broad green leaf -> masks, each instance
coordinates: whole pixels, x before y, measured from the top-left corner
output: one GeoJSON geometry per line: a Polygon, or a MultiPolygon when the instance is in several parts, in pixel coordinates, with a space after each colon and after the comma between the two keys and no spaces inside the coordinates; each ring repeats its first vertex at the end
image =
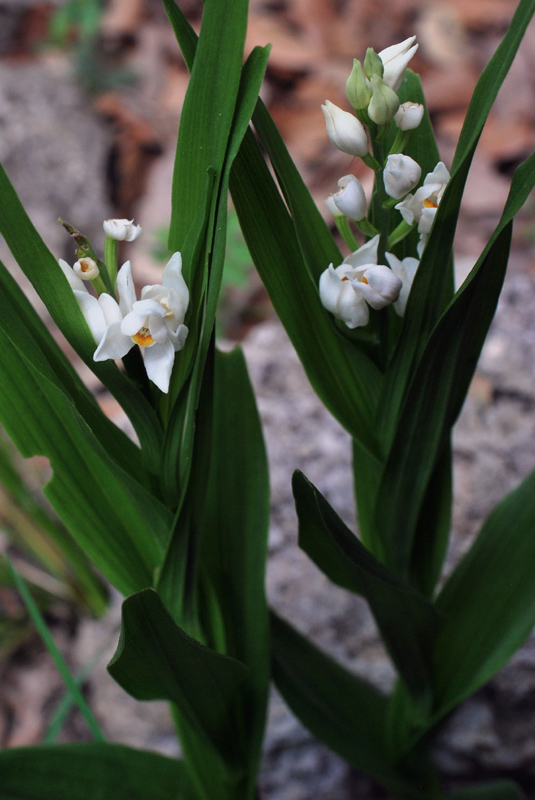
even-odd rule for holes
{"type": "Polygon", "coordinates": [[[397,774],[387,756],[388,751],[386,733],[387,698],[380,693],[370,684],[354,675],[326,655],[285,621],[272,612],[271,617],[272,629],[273,675],[277,687],[293,712],[314,735],[354,767],[370,775],[380,782],[398,790],[403,788],[403,778],[397,774]]]}
{"type": "Polygon", "coordinates": [[[523,792],[518,785],[511,781],[506,780],[504,781],[497,781],[492,783],[476,785],[447,795],[447,800],[524,800],[525,796],[523,792]]]}
{"type": "Polygon", "coordinates": [[[437,599],[436,606],[447,618],[437,638],[435,648],[435,706],[437,717],[442,716],[491,678],[509,659],[528,636],[535,623],[535,582],[533,578],[533,565],[535,561],[535,472],[532,472],[517,489],[498,505],[486,520],[476,541],[449,578],[437,599]]]}
{"type": "Polygon", "coordinates": [[[205,0],[200,37],[191,71],[191,76],[182,111],[177,147],[172,194],[172,212],[169,241],[169,250],[181,250],[202,198],[206,172],[209,167],[216,169],[217,181],[221,177],[226,148],[234,113],[240,78],[247,21],[248,0],[205,0]]]}
{"type": "Polygon", "coordinates": [[[136,385],[122,374],[112,361],[93,362],[96,345],[69,285],[57,261],[48,249],[31,222],[5,172],[0,165],[0,232],[4,237],[15,259],[45,304],[52,318],[60,330],[87,365],[110,391],[122,406],[132,422],[141,443],[146,462],[152,470],[157,471],[160,455],[161,429],[154,410],[136,385]]]}
{"type": "Polygon", "coordinates": [[[152,573],[161,558],[170,531],[171,517],[167,509],[138,482],[125,472],[109,457],[71,401],[60,388],[54,372],[28,330],[22,326],[10,307],[5,311],[12,324],[4,330],[4,343],[0,351],[0,372],[3,390],[0,394],[0,421],[24,457],[46,455],[50,460],[54,475],[45,492],[58,514],[79,544],[98,567],[120,591],[128,593],[152,584],[152,573]]]}
{"type": "Polygon", "coordinates": [[[293,476],[293,488],[299,524],[299,545],[324,573],[335,583],[366,598],[381,632],[384,643],[413,697],[421,715],[425,716],[431,705],[431,673],[430,666],[432,641],[441,623],[440,616],[426,600],[414,590],[400,581],[367,550],[344,524],[320,493],[298,470],[293,476]]]}
{"type": "Polygon", "coordinates": [[[108,667],[110,674],[127,692],[139,700],[165,699],[175,703],[181,714],[195,731],[231,764],[239,763],[241,757],[239,751],[240,740],[236,733],[240,726],[236,701],[248,676],[248,670],[240,662],[220,654],[202,645],[176,625],[155,590],[147,589],[129,597],[123,603],[121,635],[117,650],[108,667]]]}
{"type": "Polygon", "coordinates": [[[6,749],[0,752],[0,800],[105,800],[195,800],[197,796],[192,791],[185,768],[182,762],[151,752],[131,748],[116,744],[88,743],[78,743],[6,749]]]}
{"type": "Polygon", "coordinates": [[[231,174],[231,191],[242,230],[253,259],[279,316],[298,353],[313,386],[322,400],[337,419],[372,452],[374,448],[373,430],[369,423],[373,416],[381,376],[374,364],[345,339],[321,304],[318,289],[310,277],[304,264],[290,215],[267,167],[251,131],[245,137],[231,174]]]}

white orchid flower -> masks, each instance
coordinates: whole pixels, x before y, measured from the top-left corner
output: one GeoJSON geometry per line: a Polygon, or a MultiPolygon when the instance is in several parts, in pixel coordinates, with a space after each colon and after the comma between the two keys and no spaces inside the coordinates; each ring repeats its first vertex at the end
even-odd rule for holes
{"type": "Polygon", "coordinates": [[[320,298],[324,307],[344,322],[351,329],[366,325],[369,320],[369,312],[366,303],[378,311],[396,300],[402,287],[402,282],[387,266],[376,264],[379,236],[375,236],[359,249],[347,257],[339,267],[333,268],[332,264],[321,275],[319,284],[320,298]]]}
{"type": "Polygon", "coordinates": [[[368,154],[368,140],[366,132],[363,126],[357,118],[352,114],[341,109],[327,99],[321,107],[325,116],[327,132],[328,136],[331,141],[338,149],[351,155],[363,157],[368,154]]]}
{"type": "Polygon", "coordinates": [[[367,203],[364,189],[360,181],[353,175],[347,175],[338,180],[338,184],[340,191],[332,195],[333,202],[341,213],[353,221],[358,222],[366,216],[366,209],[367,203]]]}
{"type": "Polygon", "coordinates": [[[406,196],[419,182],[421,175],[421,168],[418,163],[408,156],[403,154],[394,154],[388,156],[383,175],[384,184],[386,193],[391,197],[396,199],[400,199],[406,196]]]}
{"type": "Polygon", "coordinates": [[[133,220],[121,219],[109,219],[103,222],[103,226],[106,236],[114,240],[131,242],[138,238],[142,230],[141,226],[133,224],[133,220]]]}
{"type": "Polygon", "coordinates": [[[415,222],[419,222],[425,209],[434,209],[431,216],[434,216],[450,177],[448,170],[442,162],[439,162],[434,169],[433,172],[428,174],[424,180],[424,184],[416,191],[414,195],[409,195],[400,203],[394,207],[400,211],[404,220],[411,225],[415,222]]]}
{"type": "Polygon", "coordinates": [[[413,280],[419,265],[419,260],[412,257],[407,257],[402,260],[398,259],[394,254],[387,252],[385,255],[392,270],[397,277],[401,280],[402,284],[401,290],[397,299],[393,304],[394,309],[399,316],[403,317],[404,315],[408,297],[412,287],[413,280]]]}
{"type": "Polygon", "coordinates": [[[408,64],[418,48],[418,44],[414,45],[416,36],[412,36],[400,43],[391,46],[379,52],[379,56],[384,65],[383,80],[390,88],[397,92],[402,82],[408,64]]]}
{"type": "Polygon", "coordinates": [[[85,281],[90,281],[96,279],[100,273],[97,263],[91,257],[83,257],[76,261],[72,268],[75,274],[81,279],[85,281]]]}

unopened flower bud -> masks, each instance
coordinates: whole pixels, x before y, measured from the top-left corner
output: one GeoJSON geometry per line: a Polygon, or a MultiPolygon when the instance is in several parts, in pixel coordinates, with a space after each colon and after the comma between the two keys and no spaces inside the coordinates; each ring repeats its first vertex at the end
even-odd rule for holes
{"type": "Polygon", "coordinates": [[[418,48],[418,45],[412,45],[417,37],[413,36],[400,43],[389,47],[379,52],[379,56],[384,66],[384,71],[381,76],[390,88],[397,91],[402,83],[406,68],[409,62],[418,48]]]}
{"type": "Polygon", "coordinates": [[[388,156],[383,175],[386,193],[391,197],[396,199],[400,199],[404,197],[417,185],[420,180],[421,174],[421,168],[417,162],[407,155],[399,154],[394,154],[388,156]]]}
{"type": "Polygon", "coordinates": [[[372,91],[365,78],[360,61],[354,58],[352,71],[346,82],[346,95],[350,103],[356,111],[367,107],[372,95],[372,91]]]}
{"type": "Polygon", "coordinates": [[[403,131],[408,131],[417,128],[422,120],[424,113],[424,107],[422,104],[410,102],[402,103],[394,117],[397,126],[403,131]]]}
{"type": "Polygon", "coordinates": [[[372,76],[376,75],[381,78],[383,77],[384,65],[379,55],[375,52],[373,48],[368,48],[364,60],[364,72],[367,78],[371,80],[372,76]]]}
{"type": "Polygon", "coordinates": [[[142,230],[141,226],[133,224],[133,220],[121,219],[111,219],[104,221],[103,226],[106,236],[114,240],[131,242],[138,238],[142,230]]]}
{"type": "Polygon", "coordinates": [[[91,281],[95,279],[99,276],[99,269],[97,264],[91,257],[83,257],[76,262],[73,266],[73,270],[76,275],[83,280],[87,281],[91,281]]]}
{"type": "Polygon", "coordinates": [[[345,216],[343,211],[340,210],[336,204],[332,193],[325,201],[326,206],[330,214],[334,217],[341,217],[345,216]]]}
{"type": "Polygon", "coordinates": [[[337,182],[341,190],[332,196],[336,206],[345,216],[354,221],[357,222],[366,216],[366,198],[363,186],[359,180],[353,175],[346,175],[337,182]]]}
{"type": "Polygon", "coordinates": [[[325,116],[327,131],[330,140],[338,149],[351,155],[357,156],[361,157],[368,154],[368,143],[366,131],[361,123],[353,114],[344,111],[331,102],[326,100],[322,108],[325,116]]]}
{"type": "Polygon", "coordinates": [[[377,124],[381,125],[391,121],[395,115],[399,107],[400,103],[398,96],[378,75],[374,75],[370,78],[373,92],[368,108],[369,117],[377,124]]]}

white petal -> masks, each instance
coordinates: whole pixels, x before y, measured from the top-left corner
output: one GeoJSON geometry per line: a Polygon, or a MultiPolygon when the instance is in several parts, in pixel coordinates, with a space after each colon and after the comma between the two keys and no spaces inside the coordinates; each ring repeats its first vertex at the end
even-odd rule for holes
{"type": "Polygon", "coordinates": [[[98,301],[102,309],[104,316],[107,325],[118,322],[120,323],[123,319],[123,315],[117,302],[112,296],[106,293],[103,293],[99,296],[98,301]]]}
{"type": "Polygon", "coordinates": [[[116,284],[119,297],[119,305],[123,316],[129,313],[132,309],[133,304],[136,300],[135,287],[131,272],[131,266],[130,261],[127,261],[118,272],[116,284]]]}
{"type": "Polygon", "coordinates": [[[133,305],[133,310],[138,316],[143,317],[154,315],[160,317],[164,317],[168,310],[160,303],[156,300],[152,299],[142,299],[144,300],[136,301],[133,305]]]}
{"type": "Polygon", "coordinates": [[[352,329],[367,325],[369,320],[369,311],[363,296],[361,293],[355,290],[349,281],[344,281],[342,291],[340,294],[338,312],[336,316],[343,320],[348,328],[352,329]]]}
{"type": "Polygon", "coordinates": [[[145,366],[148,377],[162,392],[167,393],[169,388],[169,383],[174,361],[175,351],[173,346],[169,340],[161,344],[155,344],[145,349],[145,366]]]}
{"type": "Polygon", "coordinates": [[[59,259],[59,264],[72,289],[78,291],[82,291],[87,292],[87,288],[85,284],[74,272],[70,265],[62,259],[59,259]]]}
{"type": "Polygon", "coordinates": [[[385,254],[392,271],[402,280],[402,287],[398,298],[393,304],[394,309],[399,316],[403,316],[405,312],[407,302],[414,278],[419,264],[419,260],[413,257],[406,257],[401,261],[393,254],[388,252],[385,254]]]}
{"type": "Polygon", "coordinates": [[[120,325],[122,333],[126,336],[134,336],[144,324],[146,317],[140,317],[136,312],[132,311],[124,317],[120,325]]]}
{"type": "Polygon", "coordinates": [[[163,343],[168,338],[169,332],[165,321],[160,317],[151,314],[148,321],[149,322],[148,326],[152,337],[155,343],[163,343]]]}
{"type": "Polygon", "coordinates": [[[376,235],[362,246],[356,251],[345,258],[343,262],[344,265],[348,265],[353,268],[358,267],[364,264],[376,264],[379,240],[379,235],[376,235]]]}
{"type": "Polygon", "coordinates": [[[169,339],[171,342],[175,351],[175,352],[180,350],[184,347],[189,331],[189,330],[185,325],[181,324],[176,332],[169,332],[169,339]]]}
{"type": "Polygon", "coordinates": [[[104,313],[96,297],[92,296],[86,291],[81,291],[75,290],[74,294],[90,330],[96,342],[99,343],[103,337],[107,326],[104,313]]]}
{"type": "Polygon", "coordinates": [[[94,355],[94,361],[103,361],[109,359],[117,360],[127,354],[134,345],[134,343],[130,337],[124,335],[121,331],[121,327],[120,323],[114,323],[107,327],[103,338],[94,355]]]}
{"type": "Polygon", "coordinates": [[[184,306],[186,311],[189,303],[189,291],[182,274],[182,258],[180,252],[175,252],[171,257],[163,271],[162,282],[163,286],[173,289],[177,292],[184,306]]]}
{"type": "Polygon", "coordinates": [[[402,281],[396,276],[392,270],[383,265],[372,265],[365,272],[364,276],[366,283],[362,280],[357,283],[351,283],[353,287],[361,291],[367,303],[374,309],[379,310],[395,301],[398,297],[402,287],[402,281]]]}
{"type": "Polygon", "coordinates": [[[324,307],[334,315],[337,311],[337,307],[339,295],[342,287],[342,282],[331,264],[322,274],[319,281],[319,292],[321,301],[324,307]]]}

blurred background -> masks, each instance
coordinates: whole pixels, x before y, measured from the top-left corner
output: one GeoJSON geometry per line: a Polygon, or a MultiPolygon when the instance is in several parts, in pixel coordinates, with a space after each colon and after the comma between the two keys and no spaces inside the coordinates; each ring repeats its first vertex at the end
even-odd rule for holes
{"type": "MultiPolygon", "coordinates": [[[[139,284],[157,282],[165,263],[174,149],[188,74],[160,0],[0,0],[0,159],[37,228],[55,255],[73,263],[74,246],[56,220],[61,216],[89,236],[97,253],[103,250],[102,220],[111,217],[132,218],[145,229],[143,236],[119,255],[132,259],[139,284]]],[[[420,47],[410,66],[421,75],[442,158],[449,167],[475,82],[506,31],[517,3],[510,0],[252,0],[246,52],[256,45],[273,44],[262,95],[320,208],[343,174],[354,172],[371,191],[371,176],[363,165],[329,144],[320,107],[326,98],[346,109],[345,84],[354,57],[361,59],[369,45],[379,51],[416,33],[420,47]]],[[[253,269],[235,217],[230,213],[226,270],[217,326],[221,339],[243,342],[265,427],[274,489],[268,588],[272,604],[330,652],[387,691],[394,677],[363,602],[333,588],[298,551],[289,475],[298,466],[315,482],[349,523],[355,526],[348,439],[314,396],[253,269]]],[[[117,638],[119,599],[100,582],[78,553],[68,555],[67,536],[37,491],[49,477],[46,462],[37,458],[23,465],[1,438],[0,442],[0,541],[30,583],[58,643],[75,672],[92,672],[84,687],[110,740],[175,753],[172,729],[165,706],[132,702],[107,676],[104,666],[117,638]]],[[[502,300],[456,437],[454,538],[448,568],[468,546],[484,515],[535,465],[535,337],[534,204],[532,199],[517,220],[510,270],[502,300]]],[[[449,784],[511,774],[535,797],[533,714],[535,710],[535,644],[531,641],[508,668],[460,711],[440,745],[438,760],[449,784]]],[[[500,216],[513,170],[535,147],[535,26],[531,25],[485,128],[468,183],[456,244],[456,269],[459,282],[471,269],[500,216]]],[[[63,687],[6,574],[0,573],[0,747],[40,742],[57,720],[63,687]]],[[[381,800],[383,792],[317,744],[274,696],[261,787],[261,796],[273,800],[304,800],[314,794],[325,800],[381,800]]],[[[89,736],[78,716],[66,709],[59,724],[60,740],[84,739],[89,736]]],[[[71,353],[83,376],[117,424],[128,426],[114,403],[71,353]]],[[[179,4],[197,30],[203,13],[201,0],[181,0],[179,4]]],[[[0,255],[38,304],[0,239],[0,255]]]]}

